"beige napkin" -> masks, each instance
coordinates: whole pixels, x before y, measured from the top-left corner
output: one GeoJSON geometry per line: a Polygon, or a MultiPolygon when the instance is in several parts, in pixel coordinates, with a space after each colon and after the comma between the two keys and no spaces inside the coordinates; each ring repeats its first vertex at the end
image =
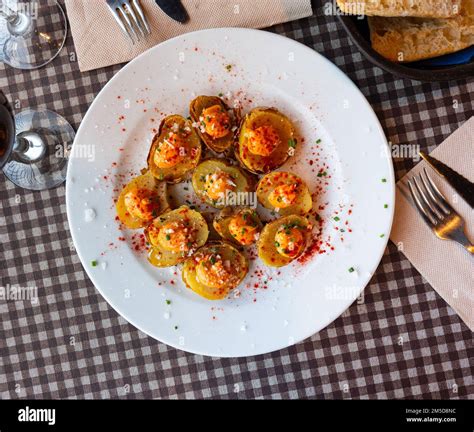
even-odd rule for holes
{"type": "Polygon", "coordinates": [[[67,12],[77,53],[80,70],[85,71],[95,69],[129,61],[148,49],[167,39],[196,30],[221,27],[236,27],[261,28],[310,16],[312,15],[311,0],[181,0],[190,16],[190,21],[185,25],[175,22],[165,14],[156,4],[154,0],[140,0],[141,4],[149,20],[152,32],[148,39],[134,46],[129,41],[127,36],[123,34],[108,8],[105,0],[66,0],[67,12]]]}
{"type": "MultiPolygon", "coordinates": [[[[425,167],[435,183],[455,210],[464,218],[466,225],[466,233],[471,241],[474,241],[474,210],[442,179],[422,160],[414,169],[398,182],[396,193],[396,207],[394,225],[391,235],[391,239],[437,292],[456,312],[472,331],[474,331],[474,258],[456,242],[438,239],[431,231],[419,215],[411,199],[406,181],[425,167]]],[[[474,117],[473,117],[434,150],[430,155],[445,163],[469,180],[474,182],[474,117]]]]}

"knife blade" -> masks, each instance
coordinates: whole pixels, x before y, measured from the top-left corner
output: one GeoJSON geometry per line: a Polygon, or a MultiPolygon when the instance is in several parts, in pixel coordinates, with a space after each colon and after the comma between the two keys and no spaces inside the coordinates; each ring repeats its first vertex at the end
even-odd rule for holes
{"type": "Polygon", "coordinates": [[[420,156],[434,169],[436,173],[447,181],[472,208],[474,208],[474,184],[448,166],[433,157],[428,155],[423,152],[419,152],[420,156]]]}
{"type": "Polygon", "coordinates": [[[171,18],[176,21],[183,24],[187,22],[189,19],[188,13],[182,4],[180,0],[155,0],[156,3],[162,10],[165,13],[171,18]]]}

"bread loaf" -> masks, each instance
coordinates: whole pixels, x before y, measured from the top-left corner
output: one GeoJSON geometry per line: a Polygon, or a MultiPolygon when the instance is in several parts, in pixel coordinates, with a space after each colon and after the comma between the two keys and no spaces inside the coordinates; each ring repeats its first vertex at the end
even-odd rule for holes
{"type": "Polygon", "coordinates": [[[438,19],[412,18],[413,17],[402,18],[368,17],[371,34],[372,46],[376,51],[389,60],[399,62],[410,62],[439,56],[461,50],[474,44],[474,0],[463,0],[459,15],[452,18],[438,19]]]}
{"type": "Polygon", "coordinates": [[[340,8],[345,13],[356,15],[399,17],[411,16],[416,17],[443,18],[459,15],[461,0],[336,0],[340,8]]]}

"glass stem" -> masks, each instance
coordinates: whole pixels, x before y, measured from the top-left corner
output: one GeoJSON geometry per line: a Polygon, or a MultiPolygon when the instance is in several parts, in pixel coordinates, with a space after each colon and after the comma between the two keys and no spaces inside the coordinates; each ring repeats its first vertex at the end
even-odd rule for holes
{"type": "Polygon", "coordinates": [[[0,17],[4,18],[7,21],[11,24],[13,24],[19,17],[18,13],[14,11],[5,4],[4,2],[0,1],[0,17]]]}
{"type": "Polygon", "coordinates": [[[29,144],[28,140],[17,135],[16,140],[14,146],[13,151],[18,154],[23,154],[27,152],[29,148],[29,144]]]}
{"type": "Polygon", "coordinates": [[[32,21],[32,17],[26,13],[15,11],[9,7],[3,2],[0,0],[0,17],[2,17],[6,20],[8,24],[7,26],[9,31],[12,36],[22,36],[28,33],[30,29],[32,21]]]}
{"type": "Polygon", "coordinates": [[[44,158],[46,150],[46,146],[41,136],[34,132],[23,132],[18,134],[16,138],[16,142],[14,146],[13,151],[16,155],[18,159],[25,163],[33,163],[38,161],[44,158]]]}

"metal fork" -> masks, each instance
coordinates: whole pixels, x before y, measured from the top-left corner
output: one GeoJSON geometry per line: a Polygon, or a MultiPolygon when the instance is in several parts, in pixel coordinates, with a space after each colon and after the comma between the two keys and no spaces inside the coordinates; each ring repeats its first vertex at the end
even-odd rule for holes
{"type": "Polygon", "coordinates": [[[449,204],[428,175],[426,168],[424,168],[424,176],[422,172],[408,181],[409,188],[417,209],[419,213],[427,224],[440,239],[447,239],[456,241],[464,247],[470,254],[474,254],[474,247],[464,233],[464,221],[454,209],[449,204]]]}
{"type": "Polygon", "coordinates": [[[134,44],[151,33],[150,27],[142,8],[138,0],[107,0],[107,3],[115,19],[125,34],[129,36],[133,44],[134,44]]]}

